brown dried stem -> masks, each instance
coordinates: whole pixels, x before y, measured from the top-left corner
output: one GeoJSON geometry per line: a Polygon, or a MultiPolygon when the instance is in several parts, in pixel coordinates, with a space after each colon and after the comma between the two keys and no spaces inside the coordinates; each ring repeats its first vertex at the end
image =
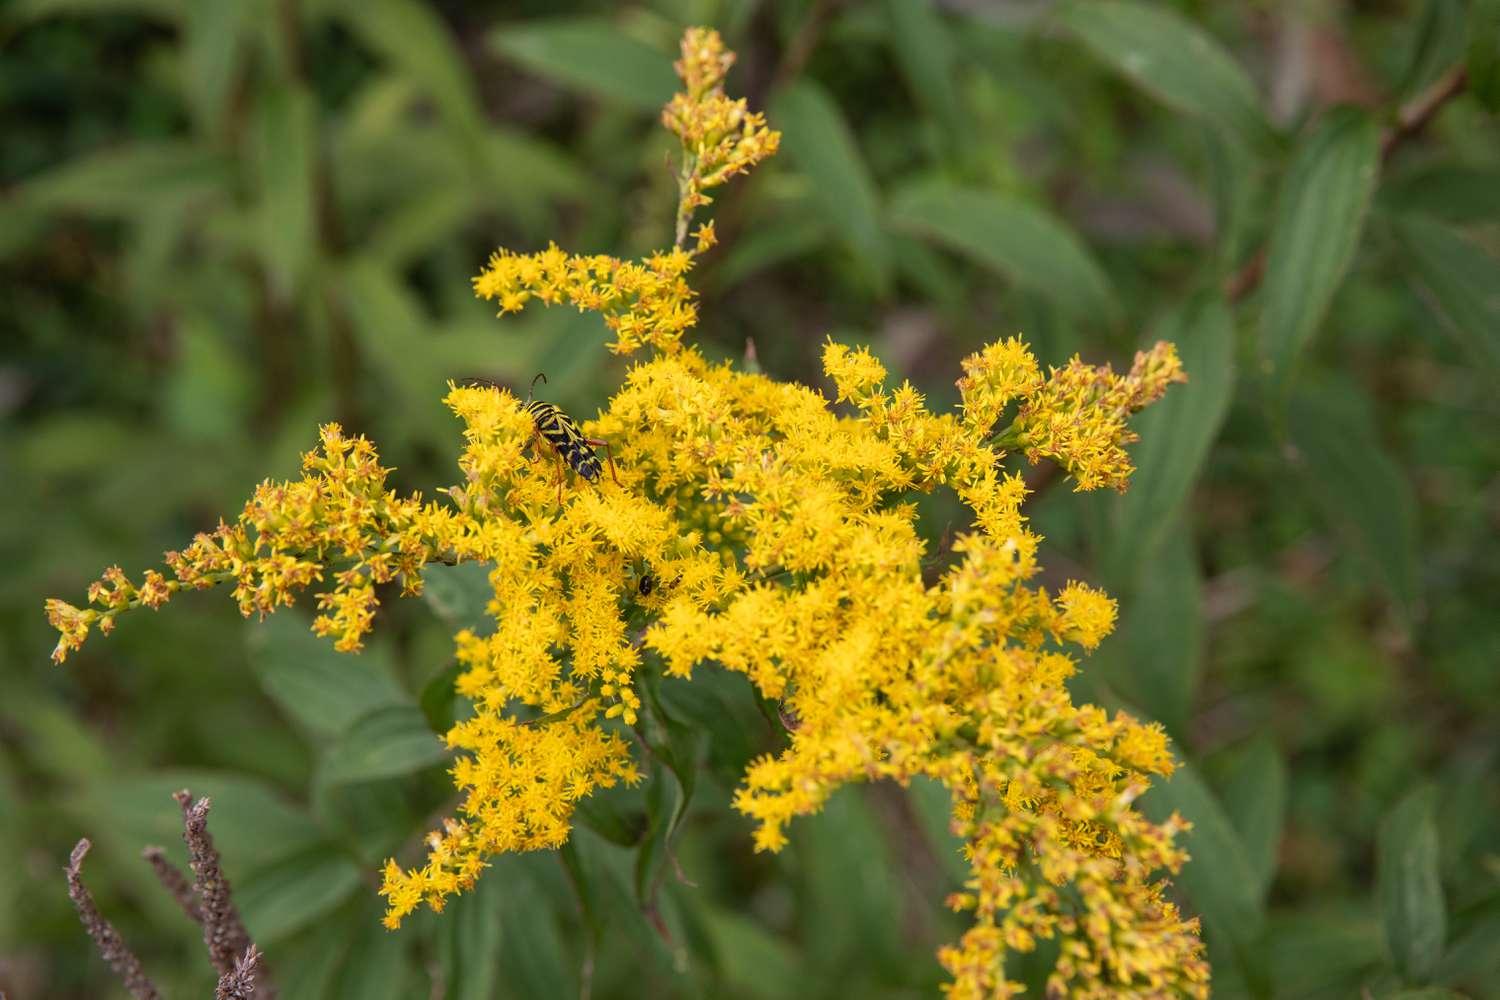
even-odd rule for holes
{"type": "Polygon", "coordinates": [[[214,968],[222,974],[231,972],[235,967],[236,960],[249,948],[251,943],[232,900],[230,884],[220,868],[220,858],[206,825],[206,817],[212,802],[206,796],[191,804],[191,797],[186,789],[173,795],[183,810],[185,840],[195,881],[194,887],[199,901],[205,945],[214,968]]]}
{"type": "Polygon", "coordinates": [[[70,897],[79,913],[79,917],[102,957],[137,1000],[160,1000],[160,993],[146,974],[138,959],[128,948],[119,934],[98,910],[91,896],[81,879],[81,864],[92,844],[86,839],[81,839],[72,851],[66,873],[70,897]]]}
{"type": "Polygon", "coordinates": [[[217,982],[215,993],[215,1000],[250,1000],[256,993],[256,969],[261,957],[257,948],[252,943],[241,959],[237,959],[232,971],[224,973],[217,982]]]}
{"type": "Polygon", "coordinates": [[[143,856],[152,867],[159,881],[190,920],[201,926],[203,921],[202,911],[192,885],[180,869],[167,860],[164,849],[156,846],[150,846],[143,851],[143,856]]]}

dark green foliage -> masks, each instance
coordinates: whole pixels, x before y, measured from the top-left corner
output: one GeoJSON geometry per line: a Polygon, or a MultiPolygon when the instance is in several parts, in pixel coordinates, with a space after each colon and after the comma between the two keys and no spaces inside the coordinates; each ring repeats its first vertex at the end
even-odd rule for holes
{"type": "MultiPolygon", "coordinates": [[[[698,269],[704,349],[783,377],[813,381],[824,335],[863,341],[941,406],[955,401],[959,360],[984,342],[1022,332],[1046,363],[1115,362],[1160,336],[1177,341],[1192,380],[1142,417],[1130,493],[1079,498],[1039,471],[1031,510],[1057,574],[1104,583],[1121,601],[1121,628],[1082,669],[1078,694],[1164,722],[1186,764],[1143,805],[1196,823],[1176,891],[1204,921],[1220,996],[1500,997],[1496,712],[1500,710],[1500,393],[1500,3],[1490,0],[1335,3],[1300,22],[1300,4],[1075,0],[1060,4],[701,0],[506,5],[411,0],[18,0],[0,9],[0,556],[0,989],[12,996],[95,997],[113,988],[71,912],[60,870],[80,835],[96,842],[88,877],[99,904],[170,996],[209,995],[197,932],[159,891],[138,851],[156,842],[182,863],[177,788],[208,795],[225,870],[287,997],[505,997],[884,997],[936,995],[935,947],[963,928],[941,904],[963,873],[937,787],[846,789],[775,858],[757,854],[730,797],[745,763],[784,744],[786,722],[738,676],[649,677],[639,729],[649,784],[592,798],[566,851],[498,860],[476,891],[387,935],[371,876],[385,856],[418,857],[417,839],[452,804],[439,733],[466,710],[455,694],[451,633],[486,628],[484,567],[434,567],[423,602],[387,600],[375,641],[353,658],[308,633],[305,607],[245,626],[223,594],[187,594],[53,668],[42,598],[75,595],[112,562],[133,573],[234,510],[261,476],[289,477],[327,419],[374,438],[402,490],[456,483],[457,424],[439,402],[447,379],[489,378],[514,388],[546,369],[557,404],[582,421],[624,374],[596,317],[538,307],[498,322],[468,284],[496,245],[638,255],[668,242],[675,194],[656,117],[683,25],[715,23],[741,56],[730,83],[786,133],[783,153],[712,207],[722,241],[698,269]]],[[[965,527],[966,513],[942,494],[921,501],[931,538],[965,527]]],[[[1013,972],[1039,986],[1051,954],[1042,951],[1013,972]]]]}

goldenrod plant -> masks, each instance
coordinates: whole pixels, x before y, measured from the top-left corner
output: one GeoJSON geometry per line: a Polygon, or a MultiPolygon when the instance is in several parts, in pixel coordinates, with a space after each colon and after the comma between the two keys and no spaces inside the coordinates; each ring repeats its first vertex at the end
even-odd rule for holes
{"type": "Polygon", "coordinates": [[[611,447],[616,476],[571,477],[523,400],[502,387],[450,384],[445,402],[464,427],[458,480],[433,499],[393,491],[371,441],[328,423],[297,481],[265,481],[233,522],[223,522],[135,582],[113,567],[90,589],[86,608],[49,600],[58,662],[133,607],[159,608],[180,591],[229,585],[243,615],[268,615],[316,589],[316,631],[343,651],[358,651],[375,623],[385,584],[419,595],[427,566],[472,563],[488,568],[492,630],[457,634],[458,690],[472,709],[444,734],[459,806],[426,840],[426,861],[410,869],[394,858],[384,868],[387,927],[474,888],[498,854],[560,848],[570,840],[578,805],[600,790],[641,781],[656,690],[716,669],[744,675],[785,720],[786,745],[751,762],[733,802],[754,825],[757,850],[780,851],[799,817],[819,812],[838,789],[858,781],[934,779],[946,789],[970,874],[947,903],[972,915],[972,927],[940,952],[951,998],[998,998],[1022,989],[1006,971],[1014,956],[1055,941],[1058,955],[1046,987],[1055,996],[1208,996],[1209,973],[1197,925],[1171,898],[1169,877],[1186,862],[1179,817],[1150,822],[1134,802],[1175,764],[1162,726],[1073,700],[1065,683],[1115,626],[1115,601],[1083,582],[1051,591],[1037,584],[1039,539],[1023,512],[1027,483],[1003,464],[1009,452],[1057,463],[1081,490],[1129,485],[1128,419],[1186,377],[1170,343],[1139,352],[1125,375],[1074,360],[1046,371],[1021,339],[1002,339],[964,360],[957,411],[935,413],[909,381],[894,386],[869,350],[827,342],[822,367],[832,393],[708,359],[686,339],[699,320],[690,271],[716,241],[711,222],[687,232],[709,191],[776,152],[779,133],[722,88],[733,57],[710,28],[686,32],[676,67],[684,86],[662,113],[682,152],[674,245],[637,262],[561,250],[497,251],[473,285],[503,316],[541,303],[600,313],[615,337],[609,349],[636,359],[606,406],[580,428],[611,447]],[[950,489],[973,520],[951,543],[951,566],[925,573],[939,542],[918,532],[916,496],[950,489]]]}

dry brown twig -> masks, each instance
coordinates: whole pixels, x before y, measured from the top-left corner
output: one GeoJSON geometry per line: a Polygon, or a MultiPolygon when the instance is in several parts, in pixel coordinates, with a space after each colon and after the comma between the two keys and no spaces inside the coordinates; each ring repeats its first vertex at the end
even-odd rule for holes
{"type": "MultiPolygon", "coordinates": [[[[173,794],[183,812],[184,834],[194,878],[191,883],[180,869],[168,861],[161,847],[148,847],[143,854],[160,881],[186,915],[202,928],[206,950],[219,976],[215,991],[216,1000],[274,1000],[276,993],[261,953],[250,940],[233,902],[230,886],[220,867],[220,858],[206,824],[211,801],[204,797],[193,803],[187,789],[173,794]]],[[[79,912],[80,919],[102,956],[137,1000],[159,1000],[161,995],[116,930],[102,917],[81,880],[81,864],[90,847],[86,838],[74,848],[66,872],[70,895],[79,912]]]]}
{"type": "Polygon", "coordinates": [[[72,850],[66,872],[69,893],[85,929],[93,940],[100,954],[136,1000],[160,1000],[161,995],[149,978],[135,955],[130,951],[117,931],[99,912],[91,896],[81,879],[81,865],[92,845],[87,838],[80,840],[72,850]]]}

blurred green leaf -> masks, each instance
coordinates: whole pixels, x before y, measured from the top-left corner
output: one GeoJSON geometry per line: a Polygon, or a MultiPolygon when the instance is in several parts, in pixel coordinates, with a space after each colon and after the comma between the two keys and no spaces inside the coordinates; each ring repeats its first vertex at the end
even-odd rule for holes
{"type": "Polygon", "coordinates": [[[291,609],[251,625],[246,632],[251,664],[260,685],[287,715],[310,732],[327,738],[345,732],[354,722],[379,709],[407,704],[411,700],[395,679],[380,645],[356,656],[335,651],[331,640],[313,634],[302,616],[291,609]]]}
{"type": "Polygon", "coordinates": [[[1233,131],[1252,146],[1258,143],[1267,129],[1256,90],[1248,75],[1212,36],[1165,7],[1115,0],[1082,0],[1063,5],[1058,16],[1067,30],[1102,61],[1171,108],[1233,131]]]}
{"type": "Polygon", "coordinates": [[[1360,399],[1334,392],[1332,386],[1301,392],[1288,407],[1287,432],[1297,450],[1304,483],[1335,531],[1350,541],[1357,556],[1363,560],[1407,613],[1412,613],[1419,599],[1419,543],[1415,500],[1405,473],[1383,450],[1367,406],[1360,399]]]}
{"type": "Polygon", "coordinates": [[[812,200],[842,235],[847,245],[882,287],[887,279],[891,259],[880,224],[878,191],[853,134],[836,103],[816,82],[805,78],[780,93],[773,102],[770,114],[771,125],[782,130],[785,150],[809,183],[812,200]]]}
{"type": "Polygon", "coordinates": [[[25,180],[17,195],[25,202],[51,212],[71,212],[106,217],[128,217],[162,210],[163,205],[215,199],[231,186],[231,162],[222,154],[185,141],[163,140],[131,143],[81,157],[25,180]]]}
{"type": "Polygon", "coordinates": [[[275,953],[273,973],[281,1000],[325,1000],[331,995],[339,969],[349,952],[356,929],[346,909],[332,915],[327,919],[315,921],[304,933],[291,938],[275,953]]]}
{"type": "Polygon", "coordinates": [[[1252,944],[1261,932],[1264,917],[1255,870],[1244,846],[1220,803],[1189,762],[1180,761],[1177,769],[1169,779],[1158,779],[1140,801],[1143,812],[1154,821],[1161,822],[1175,811],[1194,826],[1180,841],[1192,857],[1172,881],[1186,896],[1193,910],[1201,915],[1210,932],[1227,940],[1242,964],[1253,959],[1252,944]]]}
{"type": "Polygon", "coordinates": [[[1467,62],[1468,88],[1482,106],[1492,113],[1500,112],[1500,0],[1473,0],[1470,6],[1469,45],[1467,62]]]}
{"type": "Polygon", "coordinates": [[[432,6],[415,0],[382,0],[376,3],[365,3],[360,0],[341,0],[331,5],[331,12],[349,32],[417,83],[447,121],[464,139],[473,153],[480,154],[484,117],[468,67],[453,38],[452,31],[432,6]]]}
{"type": "Polygon", "coordinates": [[[1109,279],[1081,240],[1066,226],[1040,208],[991,191],[956,187],[943,183],[927,183],[904,191],[895,198],[888,218],[894,228],[928,238],[963,253],[1018,284],[1042,292],[1055,306],[1079,318],[1098,317],[1112,319],[1119,313],[1109,279]]]}
{"type": "Polygon", "coordinates": [[[1377,174],[1380,138],[1376,123],[1366,114],[1349,107],[1332,111],[1318,129],[1300,143],[1281,186],[1266,259],[1261,320],[1261,351],[1283,393],[1288,384],[1297,358],[1323,320],[1330,303],[1353,258],[1377,174]]]}
{"type": "Polygon", "coordinates": [[[1500,262],[1483,247],[1438,222],[1414,216],[1398,219],[1395,224],[1397,243],[1409,265],[1405,272],[1429,307],[1475,359],[1489,366],[1492,372],[1500,373],[1500,262]]]}
{"type": "Polygon", "coordinates": [[[159,845],[184,861],[182,810],[170,796],[185,787],[195,798],[206,796],[212,801],[208,825],[233,881],[243,871],[261,868],[322,842],[326,835],[308,815],[263,782],[242,775],[190,770],[162,771],[134,777],[111,774],[107,768],[100,771],[97,782],[86,789],[78,799],[78,814],[99,829],[88,831],[95,836],[108,835],[118,845],[134,854],[147,845],[159,845]]]}
{"type": "Polygon", "coordinates": [[[1196,299],[1171,312],[1156,328],[1152,338],[1176,343],[1189,382],[1170,387],[1164,398],[1150,406],[1133,423],[1141,442],[1132,449],[1136,469],[1126,493],[1119,501],[1108,561],[1114,579],[1125,580],[1151,570],[1154,553],[1169,532],[1179,527],[1181,513],[1234,396],[1234,332],[1232,316],[1221,301],[1196,299]]]}
{"type": "MultiPolygon", "coordinates": [[[[367,907],[355,918],[353,941],[339,975],[337,988],[327,995],[344,1000],[396,1000],[421,995],[427,991],[417,987],[417,973],[400,938],[391,934],[382,927],[376,914],[367,907]]],[[[466,1000],[479,994],[456,992],[451,986],[444,996],[450,1000],[466,1000]]]]}
{"type": "Polygon", "coordinates": [[[804,983],[801,957],[785,942],[754,921],[716,906],[706,906],[704,910],[704,921],[714,942],[715,953],[721,956],[726,984],[742,995],[773,1000],[798,995],[804,983]]]}
{"type": "Polygon", "coordinates": [[[1125,655],[1125,665],[1116,675],[1121,693],[1179,738],[1184,736],[1196,692],[1201,665],[1203,635],[1201,574],[1192,535],[1180,528],[1159,546],[1148,567],[1137,567],[1136,584],[1124,606],[1121,642],[1108,655],[1125,655]]]}
{"type": "Polygon", "coordinates": [[[834,968],[847,970],[851,976],[878,976],[881,962],[899,951],[899,921],[894,916],[902,911],[901,886],[895,874],[900,868],[880,817],[869,806],[866,791],[878,796],[896,791],[888,785],[878,790],[847,786],[835,794],[817,815],[803,820],[797,833],[798,850],[807,865],[806,895],[799,905],[805,923],[804,946],[834,968]]]}
{"type": "Polygon", "coordinates": [[[670,56],[639,41],[605,20],[571,18],[506,22],[489,34],[487,40],[491,48],[555,84],[645,112],[658,112],[679,87],[670,56]]]}
{"type": "Polygon", "coordinates": [[[299,290],[317,250],[314,182],[316,146],[316,111],[313,97],[306,89],[295,86],[268,86],[256,106],[257,163],[259,182],[258,220],[262,258],[278,298],[286,299],[299,290]]]}
{"type": "Polygon", "coordinates": [[[640,844],[650,831],[648,827],[648,819],[644,813],[627,814],[614,794],[624,790],[614,789],[596,792],[578,801],[575,813],[578,822],[611,844],[623,847],[634,847],[640,844]]]}
{"type": "Polygon", "coordinates": [[[161,393],[162,409],[174,432],[189,441],[201,441],[217,447],[239,446],[241,432],[251,418],[253,385],[242,358],[233,353],[233,345],[207,317],[196,313],[184,313],[179,316],[176,331],[177,363],[161,393]]]}
{"type": "Polygon", "coordinates": [[[362,864],[374,868],[397,852],[415,836],[428,832],[422,825],[430,821],[429,810],[434,805],[432,792],[442,795],[441,785],[435,782],[417,789],[404,777],[331,785],[321,781],[321,774],[314,770],[312,787],[315,814],[330,837],[362,864]]]}
{"type": "MultiPolygon", "coordinates": [[[[251,937],[262,947],[283,939],[305,927],[349,897],[364,884],[364,875],[359,866],[346,856],[324,849],[305,853],[260,870],[235,882],[235,901],[251,937]]],[[[217,839],[219,826],[213,823],[218,817],[211,814],[210,823],[217,839]]]]}
{"type": "Polygon", "coordinates": [[[466,562],[451,566],[431,564],[423,568],[423,599],[444,623],[455,629],[470,629],[481,635],[489,635],[494,631],[495,621],[487,612],[488,604],[494,600],[494,589],[489,580],[494,564],[473,562],[466,562]]]}
{"type": "Polygon", "coordinates": [[[175,22],[180,21],[189,10],[190,0],[15,0],[6,9],[6,16],[20,21],[39,19],[51,16],[78,14],[87,15],[138,14],[175,22]]]}
{"type": "Polygon", "coordinates": [[[953,82],[953,46],[945,23],[931,0],[883,0],[882,7],[890,42],[907,85],[924,111],[936,119],[954,139],[959,138],[962,125],[957,94],[953,82]]]}
{"type": "Polygon", "coordinates": [[[671,716],[712,736],[706,747],[709,768],[725,788],[735,788],[754,755],[765,750],[766,722],[755,707],[754,692],[744,675],[717,669],[696,671],[692,679],[665,678],[657,692],[663,707],[671,716]]]}
{"type": "Polygon", "coordinates": [[[1451,163],[1440,163],[1406,174],[1389,183],[1382,181],[1378,200],[1387,207],[1402,213],[1433,216],[1446,222],[1463,225],[1486,221],[1500,220],[1500,169],[1490,166],[1479,166],[1451,163]]]}
{"type": "Polygon", "coordinates": [[[413,706],[397,706],[377,709],[356,721],[331,747],[323,763],[321,778],[327,784],[349,783],[408,774],[423,770],[445,761],[449,755],[440,738],[432,732],[419,709],[413,706]]]}
{"type": "Polygon", "coordinates": [[[779,224],[765,227],[736,240],[726,253],[721,263],[715,262],[709,274],[716,287],[732,287],[782,262],[810,254],[832,240],[832,234],[827,223],[820,218],[800,214],[783,219],[779,224]]]}
{"type": "Polygon", "coordinates": [[[456,688],[457,677],[466,670],[464,665],[455,661],[446,666],[423,686],[419,696],[419,705],[429,727],[436,733],[445,733],[452,727],[457,717],[454,701],[458,696],[456,688]]]}
{"type": "Polygon", "coordinates": [[[444,996],[453,1000],[484,1000],[496,996],[502,974],[511,979],[515,972],[501,967],[502,922],[504,899],[508,887],[498,877],[480,878],[472,889],[449,902],[436,925],[436,959],[440,967],[445,988],[444,996]]]}
{"type": "Polygon", "coordinates": [[[649,831],[637,855],[635,886],[637,900],[643,905],[654,905],[658,886],[675,848],[675,838],[695,794],[698,773],[709,733],[667,712],[659,693],[661,678],[651,673],[644,677],[645,701],[644,726],[654,759],[661,762],[674,779],[673,794],[669,806],[661,794],[660,781],[645,790],[649,831]]]}
{"type": "Polygon", "coordinates": [[[1406,66],[1396,90],[1397,95],[1405,100],[1417,98],[1440,77],[1464,59],[1468,43],[1467,11],[1464,0],[1426,0],[1420,16],[1414,22],[1408,50],[1406,66]]]}
{"type": "Polygon", "coordinates": [[[1391,1000],[1469,1000],[1464,995],[1438,987],[1422,988],[1402,991],[1393,995],[1391,1000]]]}
{"type": "Polygon", "coordinates": [[[1451,940],[1433,977],[1433,981],[1456,984],[1473,990],[1500,981],[1500,951],[1493,943],[1500,938],[1500,895],[1495,895],[1484,902],[1455,914],[1451,934],[1451,940]]]}
{"type": "Polygon", "coordinates": [[[1274,913],[1262,946],[1270,960],[1275,997],[1315,997],[1356,996],[1375,972],[1386,963],[1379,927],[1369,915],[1367,906],[1356,909],[1341,906],[1330,912],[1322,906],[1296,909],[1288,913],[1274,913]]]}
{"type": "Polygon", "coordinates": [[[269,4],[252,2],[210,3],[187,3],[182,59],[183,65],[184,91],[206,133],[213,134],[221,131],[230,91],[240,71],[242,46],[247,40],[250,30],[269,9],[269,4]]]}
{"type": "Polygon", "coordinates": [[[1259,898],[1264,901],[1276,870],[1278,852],[1286,810],[1288,777],[1287,766],[1274,740],[1268,734],[1255,736],[1238,755],[1225,778],[1225,803],[1226,811],[1245,848],[1245,853],[1255,877],[1259,898]]]}
{"type": "Polygon", "coordinates": [[[1380,902],[1388,945],[1398,971],[1409,982],[1426,983],[1442,956],[1446,934],[1446,914],[1439,870],[1438,833],[1434,819],[1432,789],[1424,787],[1410,792],[1383,819],[1379,828],[1377,868],[1380,902]]]}

